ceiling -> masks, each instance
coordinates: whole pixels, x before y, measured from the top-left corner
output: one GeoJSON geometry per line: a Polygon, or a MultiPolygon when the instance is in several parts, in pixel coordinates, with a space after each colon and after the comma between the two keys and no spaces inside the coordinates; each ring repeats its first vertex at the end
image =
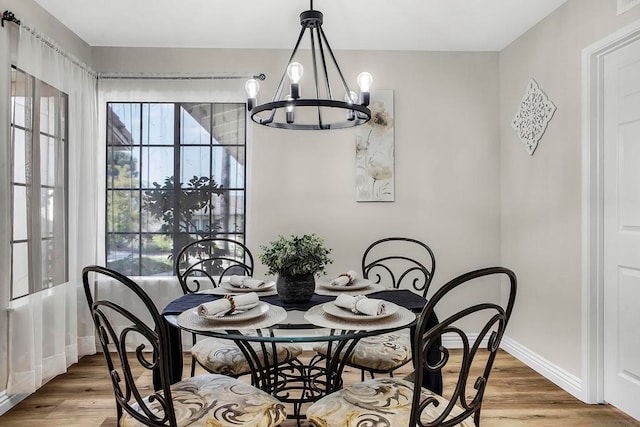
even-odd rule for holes
{"type": "MultiPolygon", "coordinates": [[[[307,0],[34,0],[91,46],[253,48],[278,48],[291,50],[300,31],[299,13],[310,8],[307,0]]],[[[459,51],[500,51],[567,0],[315,0],[314,8],[324,13],[323,28],[333,49],[459,51]]]]}

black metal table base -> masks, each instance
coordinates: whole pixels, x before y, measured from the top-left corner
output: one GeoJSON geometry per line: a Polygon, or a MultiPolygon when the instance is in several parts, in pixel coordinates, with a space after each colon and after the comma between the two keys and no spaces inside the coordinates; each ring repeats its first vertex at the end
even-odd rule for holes
{"type": "Polygon", "coordinates": [[[294,412],[287,417],[290,419],[296,419],[299,427],[306,417],[302,411],[303,405],[314,402],[335,390],[342,388],[342,377],[337,372],[329,370],[324,366],[325,358],[318,356],[314,356],[307,365],[296,358],[285,364],[274,366],[255,377],[252,381],[253,385],[272,395],[282,402],[292,404],[294,412]]]}

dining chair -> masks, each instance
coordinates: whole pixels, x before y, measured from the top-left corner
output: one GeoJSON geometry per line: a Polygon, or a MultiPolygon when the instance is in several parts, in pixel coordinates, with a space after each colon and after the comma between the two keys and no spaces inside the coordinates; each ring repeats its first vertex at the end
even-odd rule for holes
{"type": "MultiPolygon", "coordinates": [[[[226,238],[214,237],[201,239],[185,245],[178,253],[174,261],[174,271],[185,294],[198,292],[208,288],[217,288],[226,277],[233,275],[253,276],[254,258],[248,247],[241,242],[226,238]]],[[[250,373],[252,368],[241,350],[233,341],[215,338],[207,338],[198,340],[197,334],[192,333],[192,358],[190,375],[194,377],[196,362],[208,372],[221,374],[236,377],[250,373]]],[[[272,365],[275,359],[277,364],[287,363],[297,358],[303,351],[302,347],[296,344],[282,343],[274,346],[265,346],[257,344],[253,346],[256,356],[265,363],[265,357],[272,365]]]]}
{"type": "Polygon", "coordinates": [[[100,266],[88,266],[83,269],[82,276],[86,298],[106,362],[115,397],[118,425],[122,427],[143,426],[195,426],[228,425],[252,427],[259,426],[277,426],[286,419],[284,405],[274,397],[240,380],[217,374],[208,374],[189,378],[171,385],[169,381],[169,352],[166,326],[153,302],[137,283],[117,272],[100,266]],[[100,299],[100,289],[107,286],[117,286],[119,293],[123,296],[122,301],[100,299]],[[143,375],[146,370],[158,370],[161,386],[156,392],[150,392],[149,375],[143,375]],[[146,309],[143,315],[137,315],[127,310],[129,306],[146,309]],[[118,318],[117,326],[111,322],[118,318]]]}
{"type": "MultiPolygon", "coordinates": [[[[403,237],[391,237],[378,240],[369,245],[362,255],[362,270],[363,278],[392,289],[407,289],[420,294],[426,298],[436,267],[435,258],[432,250],[424,243],[415,239],[403,237]]],[[[412,358],[410,336],[408,332],[399,332],[390,334],[368,337],[359,341],[346,362],[347,365],[361,370],[361,379],[363,382],[367,371],[373,379],[376,373],[388,374],[392,377],[394,371],[408,363],[412,358]]],[[[328,344],[319,344],[313,349],[319,354],[326,357],[328,344]]]]}
{"type": "Polygon", "coordinates": [[[453,279],[436,291],[421,313],[415,332],[414,354],[415,376],[413,382],[396,378],[373,379],[350,386],[326,396],[315,403],[307,411],[307,418],[313,427],[352,427],[364,425],[411,426],[479,426],[481,407],[489,376],[502,338],[511,315],[515,300],[517,283],[516,275],[510,270],[502,267],[491,267],[470,272],[453,279]],[[422,387],[424,373],[438,370],[458,376],[454,386],[445,389],[442,396],[422,387]],[[450,340],[457,339],[461,342],[461,358],[439,343],[445,334],[450,340]],[[438,309],[440,316],[447,311],[448,316],[431,327],[427,327],[427,319],[438,309]],[[430,361],[428,355],[434,346],[438,347],[439,359],[430,361]],[[501,287],[508,283],[507,290],[501,294],[501,287]]]}

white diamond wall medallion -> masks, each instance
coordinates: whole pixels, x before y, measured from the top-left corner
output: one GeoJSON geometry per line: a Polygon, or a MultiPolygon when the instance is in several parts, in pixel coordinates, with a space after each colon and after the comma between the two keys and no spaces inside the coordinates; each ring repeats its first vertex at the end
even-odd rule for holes
{"type": "Polygon", "coordinates": [[[535,80],[531,79],[527,87],[526,92],[514,117],[511,124],[513,128],[517,133],[528,152],[531,156],[536,149],[539,141],[542,137],[548,125],[556,110],[556,106],[539,87],[535,80]]]}

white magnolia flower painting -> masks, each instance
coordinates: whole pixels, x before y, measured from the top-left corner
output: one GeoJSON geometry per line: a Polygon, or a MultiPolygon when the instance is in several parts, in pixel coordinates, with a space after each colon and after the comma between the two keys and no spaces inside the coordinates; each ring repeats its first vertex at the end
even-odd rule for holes
{"type": "Polygon", "coordinates": [[[394,201],[394,127],[393,104],[393,91],[387,91],[372,91],[370,107],[372,117],[369,122],[356,128],[356,198],[357,202],[394,201]]]}

